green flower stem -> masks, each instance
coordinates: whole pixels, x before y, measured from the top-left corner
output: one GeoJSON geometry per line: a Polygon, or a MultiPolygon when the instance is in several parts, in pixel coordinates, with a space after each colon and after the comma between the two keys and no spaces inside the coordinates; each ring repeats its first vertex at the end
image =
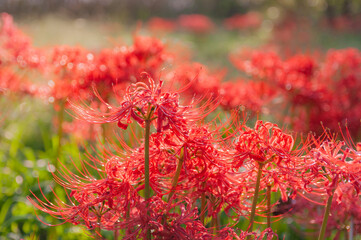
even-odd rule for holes
{"type": "Polygon", "coordinates": [[[328,219],[330,212],[331,207],[334,194],[334,192],[336,188],[335,187],[332,191],[332,193],[329,197],[327,201],[326,208],[324,214],[323,220],[321,228],[319,235],[318,240],[323,240],[325,239],[325,235],[327,224],[328,219]]]}
{"type": "MultiPolygon", "coordinates": [[[[62,126],[64,121],[65,105],[65,100],[60,100],[59,103],[60,108],[58,112],[57,113],[58,122],[57,137],[57,146],[54,146],[55,155],[53,160],[53,164],[56,170],[58,171],[58,163],[61,152],[62,146],[63,130],[62,126]]],[[[49,239],[54,239],[57,237],[55,237],[57,233],[55,228],[51,228],[48,230],[47,237],[49,239]]],[[[53,189],[55,192],[59,192],[59,188],[56,184],[53,189]]],[[[50,196],[49,200],[51,201],[55,200],[55,196],[54,194],[50,196]]],[[[52,218],[52,222],[54,225],[57,224],[55,218],[52,218]]]]}
{"type": "Polygon", "coordinates": [[[183,154],[182,154],[178,162],[178,163],[177,167],[176,172],[172,181],[172,188],[170,194],[168,196],[168,201],[166,202],[169,202],[173,195],[174,195],[176,186],[177,186],[181,170],[183,165],[184,159],[183,154]]]}
{"type": "Polygon", "coordinates": [[[102,139],[101,139],[103,142],[104,144],[106,142],[107,136],[107,129],[105,124],[103,124],[101,125],[102,135],[102,139]]]}
{"type": "Polygon", "coordinates": [[[270,228],[271,226],[271,185],[268,185],[267,188],[267,228],[270,228]]]}
{"type": "MultiPolygon", "coordinates": [[[[145,136],[144,149],[144,153],[145,175],[145,187],[144,192],[145,200],[147,201],[150,197],[150,182],[149,163],[149,150],[150,130],[151,119],[146,119],[145,122],[145,136]]],[[[150,230],[147,230],[146,240],[147,239],[151,239],[151,234],[150,230]]],[[[150,214],[149,211],[147,212],[148,216],[150,214]]]]}
{"type": "Polygon", "coordinates": [[[254,196],[252,204],[250,219],[250,223],[248,228],[248,232],[252,232],[253,231],[253,227],[255,215],[257,202],[259,193],[260,183],[261,178],[262,174],[262,169],[263,165],[261,164],[259,164],[258,172],[257,176],[257,180],[256,183],[254,196]]]}
{"type": "Polygon", "coordinates": [[[100,218],[102,217],[98,216],[98,223],[94,230],[94,234],[95,236],[94,235],[95,240],[102,240],[101,232],[100,223],[100,218]]]}
{"type": "Polygon", "coordinates": [[[55,160],[54,164],[56,168],[58,165],[58,159],[60,156],[62,146],[63,130],[62,126],[64,121],[65,103],[65,101],[64,100],[60,100],[59,104],[60,106],[60,108],[58,112],[58,130],[57,134],[58,140],[58,144],[56,152],[55,160]]]}
{"type": "MultiPolygon", "coordinates": [[[[350,223],[350,228],[349,232],[348,237],[349,240],[353,240],[354,230],[354,223],[353,216],[351,216],[350,223]]],[[[347,228],[346,230],[346,237],[347,235],[347,228]]]]}
{"type": "Polygon", "coordinates": [[[95,228],[95,234],[94,232],[95,236],[95,240],[102,240],[102,238],[100,234],[101,232],[101,231],[99,226],[95,228]]]}
{"type": "Polygon", "coordinates": [[[211,223],[212,229],[213,227],[213,233],[215,237],[217,233],[217,232],[219,229],[218,219],[218,215],[214,216],[216,217],[212,217],[211,223]]]}
{"type": "Polygon", "coordinates": [[[144,161],[145,167],[145,187],[144,191],[145,195],[145,200],[148,200],[150,197],[150,185],[149,180],[150,182],[149,164],[149,148],[150,130],[150,120],[145,120],[145,140],[144,145],[145,163],[144,161]]]}
{"type": "MultiPolygon", "coordinates": [[[[126,212],[126,219],[129,219],[130,217],[130,202],[128,202],[126,212]]],[[[129,228],[127,228],[126,230],[126,234],[127,233],[131,234],[133,231],[133,229],[129,228]]],[[[128,194],[128,201],[130,201],[129,196],[128,194]]]]}
{"type": "MultiPolygon", "coordinates": [[[[203,225],[205,225],[205,218],[206,202],[206,197],[204,191],[201,196],[201,208],[200,219],[203,225]]],[[[203,188],[205,187],[205,183],[203,183],[203,188]]]]}
{"type": "Polygon", "coordinates": [[[118,240],[119,238],[119,229],[115,229],[114,232],[114,240],[118,240]]]}

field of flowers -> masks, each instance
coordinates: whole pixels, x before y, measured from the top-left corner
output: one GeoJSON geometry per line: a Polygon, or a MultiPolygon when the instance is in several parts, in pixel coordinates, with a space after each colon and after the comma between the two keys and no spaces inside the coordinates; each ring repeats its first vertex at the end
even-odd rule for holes
{"type": "Polygon", "coordinates": [[[282,21],[271,21],[258,12],[250,12],[215,21],[201,14],[181,15],[175,19],[154,18],[128,26],[107,22],[101,23],[83,19],[74,20],[49,16],[39,21],[15,22],[10,14],[2,13],[0,23],[0,161],[1,166],[0,217],[0,239],[273,239],[359,239],[361,235],[361,27],[361,19],[339,18],[331,23],[321,22],[315,27],[307,20],[285,16],[282,21]]]}

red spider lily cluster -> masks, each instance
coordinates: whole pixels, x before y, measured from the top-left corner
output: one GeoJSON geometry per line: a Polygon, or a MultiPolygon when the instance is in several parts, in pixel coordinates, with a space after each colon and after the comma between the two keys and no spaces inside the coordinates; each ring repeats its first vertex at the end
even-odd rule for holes
{"type": "Polygon", "coordinates": [[[239,70],[248,75],[251,79],[260,82],[257,84],[263,84],[264,97],[265,103],[277,104],[279,102],[284,105],[281,108],[288,112],[286,123],[290,124],[292,128],[298,131],[303,132],[313,131],[319,134],[323,132],[320,122],[337,132],[339,123],[345,124],[348,123],[348,127],[354,138],[358,136],[360,129],[359,119],[361,118],[360,113],[360,95],[354,91],[360,88],[360,81],[361,53],[356,49],[344,49],[342,50],[329,50],[324,57],[301,54],[295,55],[284,60],[276,53],[271,51],[267,52],[257,51],[243,51],[238,54],[233,55],[231,59],[234,64],[239,70]]]}
{"type": "MultiPolygon", "coordinates": [[[[169,32],[179,30],[185,31],[198,34],[206,34],[211,32],[215,28],[216,24],[208,17],[204,15],[198,14],[191,14],[189,15],[183,15],[179,16],[176,20],[167,19],[156,17],[150,19],[147,24],[149,30],[155,32],[169,32]]],[[[263,20],[261,14],[254,12],[249,12],[243,15],[237,14],[224,20],[223,25],[226,29],[231,30],[238,30],[255,29],[260,27],[263,20]]]]}
{"type": "MultiPolygon", "coordinates": [[[[357,49],[329,50],[325,56],[298,54],[285,58],[274,52],[246,50],[231,55],[231,62],[245,76],[225,83],[226,70],[213,71],[198,63],[185,62],[161,75],[161,68],[167,62],[176,62],[177,57],[157,38],[135,36],[132,46],[120,45],[98,51],[93,51],[80,47],[58,46],[50,48],[35,48],[28,37],[15,27],[9,15],[3,13],[0,35],[1,72],[0,83],[1,91],[23,92],[52,101],[61,114],[66,106],[76,119],[72,124],[63,122],[63,116],[59,113],[58,124],[67,132],[78,132],[78,137],[95,139],[102,130],[107,142],[96,151],[88,150],[86,160],[74,164],[76,172],[60,162],[53,176],[56,182],[65,189],[66,200],[61,198],[56,190],[53,197],[33,195],[29,199],[36,208],[64,222],[82,226],[92,231],[95,238],[101,239],[103,231],[114,231],[114,238],[140,239],[277,239],[277,229],[272,229],[271,222],[283,217],[284,213],[278,210],[280,203],[297,201],[293,206],[296,212],[298,202],[306,201],[310,204],[326,205],[323,220],[318,215],[312,217],[314,223],[322,223],[319,240],[331,232],[334,225],[341,230],[351,221],[357,227],[359,223],[358,212],[352,212],[359,201],[361,165],[361,147],[351,139],[357,139],[360,128],[361,55],[357,49]],[[244,119],[243,110],[251,110],[250,118],[256,115],[271,115],[297,131],[308,133],[311,129],[315,133],[300,137],[272,122],[257,120],[252,128],[244,119]],[[110,123],[116,123],[122,133],[141,129],[145,134],[129,144],[121,137],[114,138],[104,128],[110,123]],[[331,217],[327,226],[330,208],[337,212],[337,218],[331,217]],[[41,76],[48,81],[29,81],[34,76],[41,76]],[[324,126],[341,133],[339,137],[331,134],[324,126]],[[267,227],[254,227],[258,221],[267,222],[267,227]],[[271,194],[281,196],[280,201],[271,201],[271,194]],[[225,110],[222,114],[214,114],[219,105],[225,110]],[[347,122],[346,131],[338,126],[347,122]],[[240,227],[244,221],[249,221],[247,227],[240,227]],[[277,107],[279,115],[271,111],[277,107]],[[180,90],[173,90],[182,85],[180,90]]],[[[200,33],[208,32],[214,26],[204,16],[191,15],[179,17],[179,25],[200,33]]],[[[261,21],[253,14],[226,20],[230,28],[247,28],[239,22],[249,20],[247,27],[254,27],[261,21]]],[[[164,30],[172,30],[174,24],[157,18],[154,24],[162,26],[164,30]]]]}
{"type": "MultiPolygon", "coordinates": [[[[48,199],[42,200],[35,196],[36,200],[31,199],[37,208],[67,222],[84,225],[89,229],[103,229],[117,231],[125,228],[124,238],[146,238],[149,231],[155,239],[211,239],[219,233],[220,240],[227,234],[229,239],[237,238],[242,239],[249,235],[233,230],[229,233],[219,224],[218,215],[225,210],[236,220],[242,212],[247,211],[246,200],[252,191],[243,189],[244,183],[251,173],[239,171],[241,165],[238,161],[237,166],[233,166],[234,156],[245,155],[246,151],[236,150],[230,139],[232,134],[224,139],[220,130],[224,128],[224,124],[217,127],[200,122],[204,117],[201,113],[206,114],[214,109],[212,102],[206,102],[199,108],[194,108],[194,103],[181,105],[178,93],[164,90],[163,82],[156,83],[146,72],[142,76],[147,79],[148,84],[141,82],[129,86],[118,107],[107,105],[109,111],[105,112],[73,104],[72,109],[78,117],[92,123],[100,123],[117,122],[120,128],[125,129],[133,120],[149,131],[150,124],[154,126],[155,132],[145,136],[138,147],[123,146],[123,152],[118,147],[116,153],[106,150],[101,151],[101,159],[91,155],[87,164],[98,170],[95,177],[85,168],[79,169],[79,174],[75,175],[64,167],[59,175],[53,174],[56,181],[70,191],[68,195],[70,204],[58,201],[54,205],[48,199]],[[142,196],[139,191],[147,189],[147,170],[149,185],[153,192],[152,196],[142,196]],[[149,162],[149,169],[143,167],[147,158],[149,162]],[[225,145],[228,139],[229,145],[225,145]]],[[[281,133],[276,133],[272,142],[278,146],[284,140],[278,139],[281,133]]],[[[269,240],[273,237],[272,231],[268,230],[269,240]]],[[[247,188],[252,189],[251,185],[247,188]]]]}
{"type": "Polygon", "coordinates": [[[212,93],[214,97],[219,97],[221,106],[227,110],[238,108],[242,110],[248,110],[253,114],[272,115],[275,120],[282,122],[298,132],[306,133],[312,131],[318,134],[322,134],[324,130],[321,123],[334,131],[338,131],[340,125],[347,125],[354,139],[359,139],[361,114],[360,105],[360,96],[358,92],[361,87],[360,83],[361,55],[360,50],[350,48],[338,50],[330,50],[325,54],[296,54],[284,59],[275,51],[250,50],[246,49],[230,56],[231,61],[244,77],[225,82],[226,70],[214,72],[199,64],[181,64],[170,76],[178,82],[185,84],[193,80],[196,83],[187,90],[190,96],[204,92],[212,93]]]}
{"type": "MultiPolygon", "coordinates": [[[[1,92],[8,92],[28,94],[45,100],[53,104],[57,111],[62,112],[67,99],[79,99],[88,100],[92,98],[94,89],[100,92],[103,98],[108,100],[113,97],[114,89],[125,89],[125,85],[130,82],[138,82],[140,73],[144,71],[152,75],[158,73],[165,62],[172,62],[173,54],[166,50],[164,45],[160,40],[155,38],[135,35],[131,46],[121,45],[103,49],[99,51],[93,51],[81,47],[59,46],[43,48],[33,47],[30,38],[20,31],[14,24],[11,15],[3,13],[2,17],[0,37],[1,51],[2,58],[0,67],[1,77],[0,88],[1,92]]],[[[81,130],[69,124],[64,124],[65,131],[76,128],[79,134],[82,130],[92,132],[92,130],[86,129],[87,124],[83,124],[81,130]]],[[[62,120],[56,119],[55,124],[63,125],[62,120]]]]}
{"type": "MultiPolygon", "coordinates": [[[[266,195],[267,191],[280,193],[284,202],[294,198],[299,194],[304,197],[308,194],[326,198],[333,197],[335,191],[340,202],[343,183],[351,185],[357,197],[360,186],[358,176],[361,170],[359,151],[349,142],[338,141],[326,133],[323,137],[317,138],[311,135],[308,139],[295,146],[295,138],[270,122],[257,121],[253,129],[243,124],[239,125],[235,114],[229,122],[220,125],[215,123],[217,119],[205,124],[203,117],[214,109],[213,102],[206,101],[200,108],[195,108],[195,102],[184,105],[180,102],[179,92],[167,90],[161,81],[155,82],[149,74],[143,73],[142,77],[147,81],[129,85],[122,100],[115,107],[106,103],[108,110],[106,112],[73,103],[72,108],[77,117],[89,122],[103,124],[117,121],[119,128],[126,130],[129,124],[134,121],[146,130],[144,138],[139,140],[139,146],[126,146],[123,140],[118,139],[123,148],[115,147],[115,153],[108,149],[103,149],[98,157],[91,154],[77,175],[73,173],[64,166],[54,177],[59,184],[68,190],[68,204],[59,199],[52,203],[48,199],[42,200],[36,196],[30,199],[37,208],[66,222],[83,225],[100,235],[101,229],[115,231],[123,230],[124,239],[142,238],[147,239],[246,239],[253,235],[262,236],[266,233],[252,233],[252,227],[255,214],[270,217],[271,209],[277,203],[256,203],[260,195],[266,195]],[[239,229],[230,227],[243,217],[247,217],[251,211],[251,226],[247,229],[239,229]],[[229,216],[228,222],[222,225],[219,220],[219,215],[224,212],[229,216]],[[91,174],[84,165],[90,165],[97,173],[91,174]],[[255,198],[251,207],[249,200],[255,198]]],[[[270,240],[276,235],[268,228],[267,236],[270,240]]]]}
{"type": "Polygon", "coordinates": [[[0,43],[1,49],[0,54],[1,58],[0,65],[1,78],[0,87],[2,93],[10,91],[12,92],[31,93],[33,90],[29,81],[26,79],[25,74],[21,74],[17,73],[17,69],[30,71],[34,69],[38,69],[43,70],[44,62],[41,51],[32,47],[30,38],[24,34],[13,25],[12,17],[10,15],[3,13],[1,17],[0,43]]]}
{"type": "Polygon", "coordinates": [[[86,97],[92,92],[92,87],[95,86],[101,91],[105,98],[109,94],[116,88],[129,81],[138,81],[138,76],[142,71],[146,71],[153,75],[169,57],[165,51],[164,45],[157,39],[139,36],[135,36],[133,46],[116,46],[111,49],[104,49],[97,53],[78,47],[56,47],[51,50],[50,56],[51,56],[49,65],[51,66],[50,73],[55,75],[52,85],[50,94],[56,99],[60,99],[86,97]]]}
{"type": "MultiPolygon", "coordinates": [[[[3,78],[11,78],[10,69],[19,70],[23,71],[18,76],[27,76],[31,70],[42,74],[46,78],[51,80],[45,84],[37,83],[38,86],[25,86],[30,89],[44,89],[46,98],[52,97],[52,101],[76,98],[87,98],[92,94],[94,86],[105,95],[113,91],[113,88],[130,81],[137,82],[141,72],[145,71],[152,75],[158,72],[165,61],[171,60],[172,55],[165,51],[165,46],[160,40],[150,37],[134,36],[134,42],[132,46],[119,45],[109,49],[104,49],[98,52],[92,51],[81,47],[57,46],[50,48],[37,48],[32,46],[30,39],[15,26],[10,15],[3,13],[2,20],[0,37],[1,41],[1,53],[2,57],[1,66],[7,74],[3,78]]],[[[6,84],[5,80],[1,82],[6,84]]]]}
{"type": "Polygon", "coordinates": [[[192,14],[190,15],[182,15],[177,18],[179,19],[174,20],[168,19],[164,19],[159,17],[155,17],[150,19],[147,24],[149,30],[155,32],[169,32],[177,30],[187,31],[192,33],[199,34],[206,34],[211,32],[215,27],[215,25],[210,18],[204,15],[198,14],[192,14]]]}

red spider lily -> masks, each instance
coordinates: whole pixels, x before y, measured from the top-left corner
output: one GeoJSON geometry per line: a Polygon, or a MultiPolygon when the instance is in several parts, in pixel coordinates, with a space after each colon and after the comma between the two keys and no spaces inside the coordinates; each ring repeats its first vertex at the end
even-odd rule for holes
{"type": "Polygon", "coordinates": [[[67,196],[70,204],[63,202],[54,192],[56,203],[53,203],[42,193],[45,202],[33,194],[34,199],[28,196],[28,198],[34,205],[38,209],[66,222],[77,224],[81,223],[91,230],[98,227],[105,229],[113,230],[117,224],[125,218],[131,208],[135,206],[140,199],[136,189],[138,176],[129,171],[129,161],[113,155],[103,151],[102,155],[110,158],[106,160],[99,160],[92,156],[89,162],[81,162],[81,168],[76,167],[79,173],[78,175],[73,173],[63,165],[57,175],[53,174],[56,181],[66,189],[71,191],[67,196]],[[86,165],[94,169],[98,172],[99,178],[92,175],[86,165]]]}
{"type": "Polygon", "coordinates": [[[77,97],[88,98],[93,81],[88,78],[90,72],[94,70],[95,66],[94,58],[94,54],[80,47],[70,47],[64,46],[62,47],[56,47],[52,49],[50,64],[51,68],[50,70],[53,75],[53,81],[49,85],[51,89],[51,95],[57,100],[64,100],[64,99],[77,97]]]}
{"type": "MultiPolygon", "coordinates": [[[[360,80],[361,76],[360,72],[361,66],[361,52],[356,49],[344,49],[340,50],[332,50],[328,51],[323,67],[320,71],[321,78],[327,86],[329,93],[321,111],[310,117],[316,120],[322,121],[324,125],[337,132],[339,123],[343,125],[347,122],[348,128],[354,139],[359,139],[358,133],[360,129],[359,118],[360,120],[360,105],[359,107],[360,97],[357,90],[361,88],[360,80]],[[321,115],[324,113],[331,117],[319,119],[317,115],[321,115]]],[[[322,130],[319,126],[319,132],[322,130]]]]}
{"type": "Polygon", "coordinates": [[[302,185],[299,179],[300,177],[299,171],[303,169],[304,163],[299,157],[303,150],[302,148],[298,149],[294,149],[294,140],[292,136],[283,132],[277,125],[267,122],[257,121],[254,129],[243,126],[244,131],[241,131],[239,137],[234,141],[235,149],[233,164],[235,170],[241,172],[238,174],[244,181],[244,185],[251,189],[248,190],[254,193],[251,209],[250,220],[248,231],[253,232],[253,226],[256,211],[261,212],[265,211],[267,214],[268,227],[270,225],[271,200],[269,196],[266,205],[264,201],[257,205],[258,196],[261,190],[266,189],[270,192],[280,190],[283,201],[287,201],[288,197],[287,191],[292,192],[294,196],[298,189],[302,189],[302,185]],[[254,186],[254,190],[249,186],[254,186]]]}
{"type": "MultiPolygon", "coordinates": [[[[10,56],[8,57],[12,57],[15,59],[20,53],[26,49],[30,48],[31,44],[31,41],[29,37],[28,37],[24,34],[14,25],[12,16],[6,13],[2,13],[1,16],[1,29],[0,34],[1,38],[2,48],[5,49],[10,52],[10,56]]],[[[9,59],[10,61],[14,59],[9,59]]],[[[4,61],[3,58],[2,61],[4,61]]]]}
{"type": "MultiPolygon", "coordinates": [[[[96,123],[118,122],[118,126],[121,128],[126,129],[128,125],[133,119],[142,126],[146,117],[150,117],[157,122],[156,123],[157,133],[170,128],[178,134],[183,134],[185,131],[187,121],[193,121],[202,119],[202,115],[195,115],[196,111],[191,109],[191,105],[187,106],[181,106],[179,102],[179,96],[178,92],[162,92],[163,81],[160,81],[157,85],[148,73],[143,73],[143,77],[148,80],[148,85],[141,82],[133,84],[127,88],[126,93],[123,97],[123,101],[120,102],[120,107],[113,107],[106,103],[97,95],[101,101],[107,105],[110,112],[105,113],[97,111],[91,108],[84,108],[72,104],[72,108],[79,118],[83,119],[89,122],[96,123]]],[[[206,103],[200,108],[205,111],[210,103],[206,103]]]]}
{"type": "Polygon", "coordinates": [[[46,59],[41,49],[35,48],[32,45],[30,37],[27,36],[14,25],[12,16],[6,13],[2,13],[1,16],[0,42],[1,50],[0,54],[2,58],[1,60],[1,64],[15,64],[22,68],[35,68],[39,70],[43,69],[46,59]]]}
{"type": "Polygon", "coordinates": [[[147,24],[148,28],[150,31],[159,32],[171,32],[175,30],[176,29],[176,25],[175,21],[161,18],[157,17],[154,17],[150,19],[147,24]]]}
{"type": "Polygon", "coordinates": [[[319,196],[328,196],[323,218],[322,225],[319,234],[319,239],[324,239],[326,232],[329,214],[332,206],[332,202],[336,191],[340,197],[340,183],[349,183],[354,188],[358,195],[360,191],[360,182],[358,177],[360,174],[361,166],[358,160],[358,157],[352,154],[354,151],[347,146],[345,142],[336,140],[336,135],[331,136],[329,132],[325,130],[324,137],[319,139],[313,138],[312,143],[313,147],[305,157],[308,162],[305,169],[302,172],[302,176],[305,186],[306,191],[319,196]]]}
{"type": "MultiPolygon", "coordinates": [[[[218,128],[211,130],[209,125],[205,124],[201,126],[189,126],[187,132],[181,136],[177,136],[181,143],[179,147],[177,145],[176,151],[179,152],[182,150],[185,161],[189,160],[194,157],[203,159],[210,163],[217,165],[222,165],[222,157],[220,157],[221,151],[221,142],[226,140],[221,138],[220,128],[218,128]],[[218,159],[217,162],[213,162],[214,159],[218,159]]],[[[227,132],[227,128],[225,131],[227,132]]]]}
{"type": "Polygon", "coordinates": [[[291,152],[294,146],[294,140],[292,136],[287,134],[283,133],[281,129],[275,124],[268,122],[263,123],[263,121],[258,120],[255,125],[254,129],[244,127],[245,130],[241,132],[235,143],[236,147],[235,148],[240,157],[237,161],[236,166],[240,167],[243,163],[242,159],[248,158],[262,164],[270,161],[278,163],[283,160],[289,160],[291,152]]]}
{"type": "Polygon", "coordinates": [[[34,92],[35,85],[32,85],[28,79],[30,79],[29,75],[35,71],[29,71],[35,69],[42,73],[44,72],[46,60],[43,50],[35,48],[31,45],[31,39],[27,36],[14,25],[12,17],[8,14],[2,12],[1,16],[0,29],[0,53],[1,59],[0,63],[1,67],[0,71],[2,76],[0,82],[1,91],[9,90],[15,92],[30,94],[34,92]]]}
{"type": "Polygon", "coordinates": [[[296,55],[283,63],[283,69],[278,78],[275,80],[282,90],[287,91],[287,98],[291,100],[294,105],[301,104],[305,104],[313,102],[319,100],[321,94],[324,94],[325,90],[325,87],[322,81],[314,81],[313,77],[317,69],[317,66],[313,57],[306,55],[296,55]]]}
{"type": "Polygon", "coordinates": [[[135,80],[140,81],[139,75],[143,72],[148,72],[151,76],[155,76],[155,72],[159,71],[162,65],[172,57],[167,52],[165,46],[159,39],[136,35],[134,37],[132,46],[116,46],[111,49],[103,49],[96,57],[97,67],[90,78],[99,84],[104,82],[108,85],[108,89],[113,85],[120,84],[125,82],[128,83],[135,80]]]}
{"type": "Polygon", "coordinates": [[[262,22],[262,19],[259,13],[255,12],[248,12],[248,13],[241,15],[242,14],[237,14],[224,20],[223,24],[227,29],[234,30],[238,30],[251,29],[256,28],[260,26],[262,22]]]}
{"type": "Polygon", "coordinates": [[[335,190],[339,191],[338,186],[340,182],[348,183],[353,186],[356,192],[359,193],[361,185],[360,184],[359,176],[361,169],[361,164],[359,160],[360,159],[358,151],[351,148],[343,141],[336,140],[336,136],[330,136],[329,132],[325,132],[325,138],[318,139],[314,138],[311,144],[314,146],[310,151],[308,155],[305,156],[308,162],[307,168],[303,172],[303,179],[305,182],[305,186],[308,191],[312,190],[312,193],[321,195],[326,192],[330,197],[335,190]]]}
{"type": "Polygon", "coordinates": [[[193,14],[189,15],[181,15],[178,19],[178,24],[182,29],[196,33],[205,34],[205,33],[209,33],[214,27],[214,25],[212,21],[206,16],[199,14],[193,14]]]}

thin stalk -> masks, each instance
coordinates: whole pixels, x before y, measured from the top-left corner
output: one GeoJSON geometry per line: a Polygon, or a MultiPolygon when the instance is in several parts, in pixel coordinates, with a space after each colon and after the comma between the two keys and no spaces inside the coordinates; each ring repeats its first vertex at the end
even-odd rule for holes
{"type": "MultiPolygon", "coordinates": [[[[204,226],[205,224],[205,218],[206,202],[206,197],[204,191],[201,196],[201,206],[200,221],[201,221],[204,226]]],[[[204,189],[205,186],[205,183],[202,184],[204,189]]]]}
{"type": "Polygon", "coordinates": [[[102,139],[100,140],[104,141],[101,143],[105,143],[107,138],[107,129],[105,124],[103,124],[101,125],[102,135],[102,139]]]}
{"type": "Polygon", "coordinates": [[[128,219],[130,216],[130,204],[128,201],[126,213],[126,218],[128,219]]]}
{"type": "Polygon", "coordinates": [[[325,210],[322,224],[318,239],[319,240],[323,240],[325,239],[325,235],[327,224],[328,219],[330,212],[331,207],[334,194],[335,188],[334,188],[332,192],[332,193],[331,197],[330,195],[327,201],[326,208],[325,210]]]}
{"type": "MultiPolygon", "coordinates": [[[[59,103],[60,108],[57,114],[58,122],[57,137],[57,141],[56,152],[53,160],[53,164],[56,170],[58,170],[58,163],[61,152],[62,145],[63,131],[62,125],[63,125],[64,120],[65,104],[65,100],[60,100],[59,103]]],[[[48,233],[48,239],[53,239],[56,233],[56,232],[55,228],[50,228],[49,232],[48,233]]],[[[54,188],[55,193],[56,192],[57,192],[59,188],[56,185],[54,188]]],[[[50,200],[54,200],[55,196],[53,195],[51,195],[50,200]]],[[[56,224],[56,219],[52,218],[53,224],[56,224]]]]}
{"type": "Polygon", "coordinates": [[[149,148],[150,130],[150,120],[145,120],[145,139],[144,146],[145,162],[144,160],[145,168],[145,187],[144,191],[145,195],[145,200],[148,200],[150,197],[150,186],[149,179],[150,181],[149,164],[149,148]]]}
{"type": "MultiPolygon", "coordinates": [[[[148,119],[146,119],[145,122],[145,132],[144,153],[145,175],[145,186],[144,191],[145,199],[147,202],[150,197],[150,182],[149,163],[149,149],[150,129],[150,125],[151,121],[148,119]]],[[[151,234],[150,229],[148,229],[146,234],[146,238],[147,240],[151,239],[151,234]]],[[[147,213],[148,216],[150,214],[148,210],[147,213]]]]}
{"type": "MultiPolygon", "coordinates": [[[[129,219],[130,217],[130,202],[128,202],[127,206],[126,215],[126,219],[129,219]]],[[[127,234],[131,234],[133,230],[134,229],[128,228],[127,228],[126,232],[127,234]]]]}
{"type": "MultiPolygon", "coordinates": [[[[344,238],[345,240],[349,240],[349,233],[346,227],[344,230],[342,230],[344,233],[344,238]]],[[[334,239],[336,239],[335,237],[334,239]]]]}
{"type": "Polygon", "coordinates": [[[216,217],[212,217],[211,224],[213,229],[213,233],[215,237],[216,235],[219,227],[218,222],[218,215],[214,216],[216,217]]]}
{"type": "Polygon", "coordinates": [[[262,169],[263,165],[259,164],[258,172],[257,176],[257,180],[256,183],[254,196],[252,204],[250,219],[250,224],[248,228],[248,232],[252,232],[253,231],[253,227],[255,215],[257,202],[259,193],[260,182],[262,174],[262,169]]]}
{"type": "MultiPolygon", "coordinates": [[[[348,233],[349,234],[349,238],[348,238],[349,240],[353,240],[354,230],[354,223],[353,216],[351,216],[350,223],[350,229],[348,233]]],[[[347,237],[347,233],[346,231],[346,235],[347,237]]]]}
{"type": "Polygon", "coordinates": [[[114,232],[114,240],[118,240],[119,238],[119,229],[115,229],[114,232]]]}
{"type": "Polygon", "coordinates": [[[102,238],[100,234],[100,227],[99,226],[95,228],[95,234],[94,232],[95,236],[95,240],[102,240],[102,238]]]}
{"type": "Polygon", "coordinates": [[[184,159],[183,154],[182,154],[178,162],[178,163],[175,175],[174,176],[172,182],[172,188],[170,194],[168,196],[168,201],[166,202],[169,202],[173,195],[174,195],[176,186],[177,186],[181,170],[183,165],[184,159]]]}
{"type": "Polygon", "coordinates": [[[95,236],[95,240],[102,240],[101,234],[100,223],[100,216],[98,216],[98,221],[97,225],[94,230],[95,232],[94,231],[95,236]]]}
{"type": "Polygon", "coordinates": [[[120,229],[118,227],[119,219],[115,224],[115,228],[113,232],[114,232],[114,240],[119,240],[120,236],[120,229]]]}
{"type": "Polygon", "coordinates": [[[267,188],[267,228],[270,228],[271,226],[271,185],[268,185],[267,188]]]}
{"type": "Polygon", "coordinates": [[[58,130],[57,134],[58,140],[58,144],[56,153],[55,160],[54,164],[57,169],[58,161],[58,159],[60,156],[62,146],[63,130],[62,126],[64,121],[65,102],[64,100],[60,100],[59,105],[60,103],[60,108],[58,112],[58,130]]]}

